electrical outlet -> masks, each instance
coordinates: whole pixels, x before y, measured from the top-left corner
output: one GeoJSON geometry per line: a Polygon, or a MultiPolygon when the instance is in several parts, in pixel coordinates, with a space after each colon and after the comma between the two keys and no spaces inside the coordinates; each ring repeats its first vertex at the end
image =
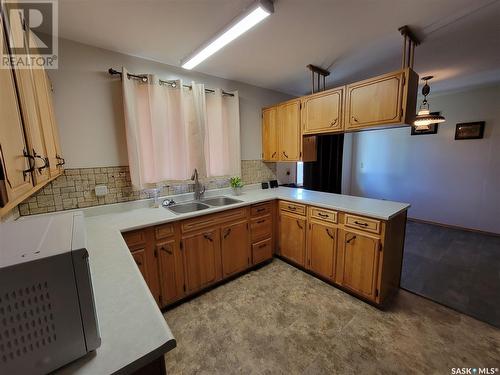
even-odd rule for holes
{"type": "Polygon", "coordinates": [[[108,189],[106,185],[96,185],[95,188],[95,195],[98,197],[104,196],[108,194],[108,189]]]}

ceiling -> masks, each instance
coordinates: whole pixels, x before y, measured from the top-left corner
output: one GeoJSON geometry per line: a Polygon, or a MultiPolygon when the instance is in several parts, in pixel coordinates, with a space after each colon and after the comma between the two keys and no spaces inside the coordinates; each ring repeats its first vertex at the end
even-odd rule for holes
{"type": "MultiPolygon", "coordinates": [[[[332,87],[398,69],[400,65],[402,40],[397,28],[403,25],[410,25],[424,41],[416,50],[415,69],[420,75],[434,75],[433,91],[456,89],[500,81],[500,0],[276,0],[274,14],[198,66],[194,70],[223,78],[235,80],[295,95],[310,93],[310,74],[305,65],[312,64],[329,69],[332,73],[327,82],[328,87],[332,87]]],[[[211,37],[242,11],[253,0],[59,0],[59,33],[61,37],[103,48],[178,66],[181,60],[211,37]]]]}

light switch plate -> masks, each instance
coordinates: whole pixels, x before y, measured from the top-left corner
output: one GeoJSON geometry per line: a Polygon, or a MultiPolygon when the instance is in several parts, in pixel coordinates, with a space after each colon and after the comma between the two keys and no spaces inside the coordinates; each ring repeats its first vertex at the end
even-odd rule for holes
{"type": "Polygon", "coordinates": [[[96,185],[95,188],[95,193],[97,197],[104,196],[108,194],[108,189],[106,185],[96,185]]]}

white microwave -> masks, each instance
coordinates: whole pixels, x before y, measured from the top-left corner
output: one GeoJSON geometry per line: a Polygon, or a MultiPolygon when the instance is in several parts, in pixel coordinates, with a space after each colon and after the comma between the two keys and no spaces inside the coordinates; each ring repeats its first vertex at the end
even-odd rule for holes
{"type": "Polygon", "coordinates": [[[86,241],[84,219],[81,212],[68,212],[68,213],[22,218],[16,221],[0,224],[0,374],[46,374],[93,351],[100,346],[100,338],[94,300],[86,241]]]}

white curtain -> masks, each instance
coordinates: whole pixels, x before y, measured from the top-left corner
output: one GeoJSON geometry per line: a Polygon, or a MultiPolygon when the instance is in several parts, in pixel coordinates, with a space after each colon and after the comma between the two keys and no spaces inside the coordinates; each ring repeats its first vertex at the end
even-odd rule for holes
{"type": "Polygon", "coordinates": [[[193,170],[197,168],[200,176],[207,177],[240,175],[239,101],[237,93],[233,93],[235,97],[223,96],[220,89],[213,94],[206,94],[204,85],[192,82],[191,89],[184,88],[181,81],[176,81],[175,87],[160,83],[156,76],[149,75],[147,83],[134,79],[127,79],[127,70],[123,69],[122,84],[128,156],[132,185],[138,190],[170,181],[189,179],[193,170]]]}
{"type": "Polygon", "coordinates": [[[232,93],[234,96],[224,95],[221,89],[216,89],[214,94],[206,94],[206,105],[207,121],[205,139],[205,149],[208,177],[219,176],[239,176],[241,172],[240,137],[239,110],[239,100],[237,92],[232,93]]]}

